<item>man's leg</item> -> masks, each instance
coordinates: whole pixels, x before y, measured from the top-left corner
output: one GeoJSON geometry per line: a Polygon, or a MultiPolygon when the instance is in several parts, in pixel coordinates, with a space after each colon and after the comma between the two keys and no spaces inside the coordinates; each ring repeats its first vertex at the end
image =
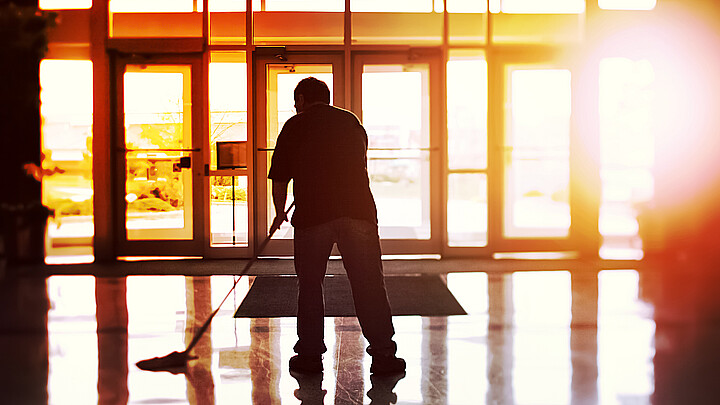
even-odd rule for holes
{"type": "Polygon", "coordinates": [[[338,245],[351,286],[357,316],[363,332],[369,343],[367,351],[371,356],[393,356],[396,352],[396,344],[392,339],[394,331],[390,309],[385,287],[377,225],[367,221],[347,218],[343,218],[338,224],[338,245]]]}
{"type": "Polygon", "coordinates": [[[306,229],[295,229],[294,247],[295,267],[298,280],[298,302],[297,325],[298,341],[294,348],[295,352],[301,355],[318,356],[327,351],[324,341],[324,306],[323,283],[329,257],[334,243],[331,230],[327,223],[306,229]]]}

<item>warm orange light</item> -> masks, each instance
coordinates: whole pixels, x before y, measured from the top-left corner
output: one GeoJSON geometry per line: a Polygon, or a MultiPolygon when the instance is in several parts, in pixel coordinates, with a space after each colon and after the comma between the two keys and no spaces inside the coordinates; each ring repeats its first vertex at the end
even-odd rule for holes
{"type": "Polygon", "coordinates": [[[657,0],[599,0],[598,4],[601,9],[616,10],[650,10],[655,8],[657,0]]]}
{"type": "Polygon", "coordinates": [[[71,9],[88,9],[92,7],[92,0],[39,0],[39,8],[43,10],[71,9]]]}
{"type": "MultiPolygon", "coordinates": [[[[533,0],[502,0],[501,9],[503,13],[514,13],[518,14],[527,13],[556,13],[560,14],[569,13],[582,13],[585,9],[585,0],[545,0],[541,1],[533,0]]],[[[495,12],[491,6],[491,11],[495,12]]]]}
{"type": "Polygon", "coordinates": [[[46,60],[41,61],[40,68],[43,167],[46,175],[42,178],[42,203],[55,211],[55,216],[48,222],[46,264],[92,262],[93,214],[92,146],[93,94],[93,78],[92,62],[85,60],[46,60]]]}

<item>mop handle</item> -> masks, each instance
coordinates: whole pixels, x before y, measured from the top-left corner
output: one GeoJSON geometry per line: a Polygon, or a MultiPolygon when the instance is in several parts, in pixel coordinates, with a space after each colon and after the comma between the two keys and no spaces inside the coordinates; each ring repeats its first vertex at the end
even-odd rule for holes
{"type": "MultiPolygon", "coordinates": [[[[242,276],[246,274],[252,266],[258,259],[258,255],[263,251],[271,239],[275,232],[279,229],[279,225],[275,227],[271,227],[268,236],[259,247],[256,254],[248,261],[242,271],[238,275],[237,279],[230,290],[226,295],[218,306],[196,333],[184,352],[187,353],[197,344],[202,336],[209,326],[212,320],[227,299],[235,289],[242,276]]],[[[287,217],[294,206],[295,202],[293,201],[285,213],[287,217]]]]}

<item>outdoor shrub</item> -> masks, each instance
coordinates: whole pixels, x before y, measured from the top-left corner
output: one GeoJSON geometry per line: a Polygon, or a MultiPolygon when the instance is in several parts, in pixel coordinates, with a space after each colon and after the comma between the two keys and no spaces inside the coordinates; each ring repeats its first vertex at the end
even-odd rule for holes
{"type": "MultiPolygon", "coordinates": [[[[225,201],[232,201],[232,186],[218,185],[219,186],[213,185],[212,188],[212,199],[216,200],[225,201]]],[[[247,202],[247,190],[236,185],[235,190],[235,201],[247,202]]]]}
{"type": "Polygon", "coordinates": [[[152,197],[153,198],[144,198],[138,199],[128,204],[129,211],[136,212],[142,212],[153,211],[157,212],[172,211],[176,209],[173,206],[167,202],[161,199],[152,197]]]}
{"type": "Polygon", "coordinates": [[[177,207],[181,206],[182,196],[182,183],[176,179],[171,179],[168,181],[157,181],[153,182],[143,181],[136,181],[128,183],[127,194],[131,193],[136,195],[138,200],[143,199],[156,198],[165,201],[173,207],[177,207]]]}
{"type": "Polygon", "coordinates": [[[72,216],[93,215],[93,200],[89,199],[78,202],[67,199],[55,199],[47,202],[47,207],[52,210],[54,210],[56,216],[72,216]]]}

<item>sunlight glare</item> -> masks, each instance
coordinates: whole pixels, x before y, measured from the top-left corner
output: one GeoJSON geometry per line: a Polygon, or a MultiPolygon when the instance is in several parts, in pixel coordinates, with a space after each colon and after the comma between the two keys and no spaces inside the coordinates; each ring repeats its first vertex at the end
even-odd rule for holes
{"type": "Polygon", "coordinates": [[[39,9],[44,10],[76,9],[88,9],[92,7],[92,0],[39,0],[39,9]]]}
{"type": "Polygon", "coordinates": [[[532,0],[502,0],[502,12],[519,14],[526,13],[565,13],[570,14],[581,13],[585,11],[585,0],[546,0],[542,1],[532,0]]]}
{"type": "Polygon", "coordinates": [[[651,10],[655,8],[657,0],[599,0],[598,4],[601,9],[612,10],[651,10]]]}

